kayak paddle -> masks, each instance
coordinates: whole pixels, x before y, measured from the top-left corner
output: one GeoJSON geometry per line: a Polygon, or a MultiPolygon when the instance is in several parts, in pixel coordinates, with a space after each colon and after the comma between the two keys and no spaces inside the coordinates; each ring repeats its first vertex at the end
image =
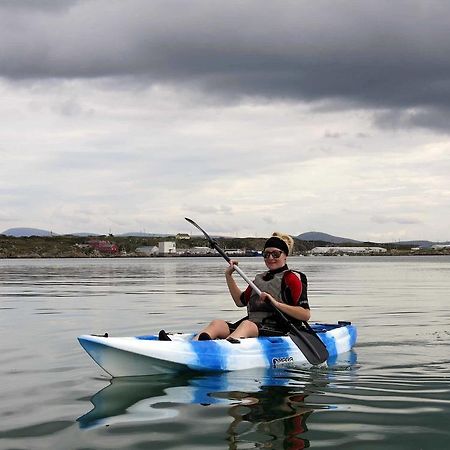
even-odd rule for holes
{"type": "MultiPolygon", "coordinates": [[[[327,360],[329,355],[325,345],[306,321],[301,321],[305,324],[305,329],[296,327],[286,316],[282,311],[272,305],[279,316],[289,327],[290,331],[288,335],[291,339],[304,355],[309,362],[314,365],[320,364],[327,360]]],[[[199,230],[200,230],[209,242],[211,248],[215,249],[228,263],[232,263],[230,257],[221,249],[216,240],[210,237],[199,225],[189,218],[184,218],[190,223],[199,230]]],[[[245,274],[238,265],[234,265],[235,269],[239,274],[249,285],[253,289],[257,295],[261,295],[261,291],[245,274]]]]}

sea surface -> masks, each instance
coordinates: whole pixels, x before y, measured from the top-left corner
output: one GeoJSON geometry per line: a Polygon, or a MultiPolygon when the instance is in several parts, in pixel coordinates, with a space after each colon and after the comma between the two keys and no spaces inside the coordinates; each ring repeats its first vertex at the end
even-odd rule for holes
{"type": "MultiPolygon", "coordinates": [[[[289,260],[290,267],[302,270],[308,276],[312,321],[323,322],[350,321],[358,327],[358,342],[356,348],[326,368],[297,368],[277,371],[257,370],[220,374],[189,374],[113,380],[96,365],[78,344],[77,335],[107,332],[113,336],[156,333],[162,328],[171,331],[196,331],[216,316],[235,321],[245,314],[235,307],[227,291],[224,279],[225,262],[219,258],[73,259],[0,260],[0,449],[267,449],[442,449],[450,448],[450,257],[296,257],[289,260]]],[[[241,258],[240,266],[249,277],[265,268],[261,258],[241,258]]]]}

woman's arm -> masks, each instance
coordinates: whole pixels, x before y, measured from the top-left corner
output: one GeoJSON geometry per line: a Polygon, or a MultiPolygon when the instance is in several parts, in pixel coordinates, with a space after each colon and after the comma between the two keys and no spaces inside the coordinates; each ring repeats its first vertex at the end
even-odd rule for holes
{"type": "Polygon", "coordinates": [[[262,300],[267,302],[271,301],[272,305],[282,312],[295,319],[303,321],[308,321],[311,316],[307,299],[300,303],[303,286],[300,275],[294,272],[288,272],[283,276],[282,290],[281,294],[286,301],[286,303],[282,302],[266,292],[261,295],[262,300]]]}
{"type": "Polygon", "coordinates": [[[266,299],[272,303],[274,307],[275,307],[284,313],[295,319],[303,321],[308,321],[311,316],[310,310],[300,306],[296,306],[288,305],[275,299],[274,297],[267,293],[263,292],[261,295],[261,300],[266,301],[266,299]]]}
{"type": "Polygon", "coordinates": [[[242,292],[238,286],[232,275],[235,270],[234,267],[235,263],[237,265],[237,261],[231,261],[230,266],[226,269],[225,274],[227,285],[230,293],[236,305],[236,306],[241,307],[245,306],[240,300],[242,292]]]}

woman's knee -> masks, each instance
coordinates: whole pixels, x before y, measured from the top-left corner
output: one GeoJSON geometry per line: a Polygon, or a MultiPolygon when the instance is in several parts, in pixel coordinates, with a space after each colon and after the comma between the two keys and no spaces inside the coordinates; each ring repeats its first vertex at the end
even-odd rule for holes
{"type": "Polygon", "coordinates": [[[253,322],[249,320],[244,320],[242,323],[243,326],[247,328],[254,329],[258,329],[257,325],[253,322]]]}
{"type": "Polygon", "coordinates": [[[234,338],[237,334],[240,337],[254,337],[258,336],[259,332],[257,325],[253,322],[249,320],[244,320],[237,328],[232,334],[234,338]]]}
{"type": "Polygon", "coordinates": [[[222,338],[227,336],[230,332],[228,324],[226,321],[220,319],[216,319],[211,322],[210,323],[206,330],[214,335],[214,339],[216,337],[220,337],[222,338]]]}
{"type": "Polygon", "coordinates": [[[223,320],[219,319],[214,319],[214,320],[210,322],[210,326],[216,328],[220,328],[227,327],[228,329],[228,324],[223,320]]]}

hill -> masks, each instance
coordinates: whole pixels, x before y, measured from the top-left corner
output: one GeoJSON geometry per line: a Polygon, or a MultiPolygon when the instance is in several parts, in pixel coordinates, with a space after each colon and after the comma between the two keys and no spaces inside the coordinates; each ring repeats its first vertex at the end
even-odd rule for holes
{"type": "MultiPolygon", "coordinates": [[[[46,237],[57,236],[60,234],[45,230],[35,228],[17,227],[8,229],[0,233],[2,235],[14,237],[30,237],[34,236],[41,237],[46,237]]],[[[132,232],[120,234],[116,236],[127,237],[164,237],[171,236],[170,234],[158,233],[132,232]]],[[[85,237],[94,236],[92,237],[102,236],[101,234],[89,232],[77,232],[75,233],[66,233],[65,236],[85,237]]]]}
{"type": "Polygon", "coordinates": [[[306,232],[299,235],[296,238],[303,241],[319,241],[336,244],[351,243],[358,244],[362,242],[353,239],[335,236],[326,233],[313,231],[311,232],[306,232]]]}
{"type": "Polygon", "coordinates": [[[435,242],[433,242],[425,240],[421,240],[413,241],[415,240],[411,241],[401,241],[397,242],[397,244],[402,245],[414,247],[428,248],[435,244],[435,242]]]}
{"type": "Polygon", "coordinates": [[[2,232],[1,234],[6,236],[19,237],[28,237],[35,236],[44,237],[53,236],[57,234],[50,231],[34,228],[11,228],[2,232]]]}

